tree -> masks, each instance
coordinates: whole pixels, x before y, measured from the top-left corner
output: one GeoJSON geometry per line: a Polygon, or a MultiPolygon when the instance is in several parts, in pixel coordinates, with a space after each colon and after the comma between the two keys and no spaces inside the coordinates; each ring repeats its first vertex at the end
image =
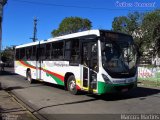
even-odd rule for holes
{"type": "Polygon", "coordinates": [[[7,47],[6,49],[2,51],[1,56],[2,54],[1,60],[2,58],[2,62],[10,64],[13,64],[14,60],[14,48],[12,47],[7,47]]]}
{"type": "Polygon", "coordinates": [[[151,61],[151,59],[154,55],[155,56],[159,55],[160,58],[160,10],[155,10],[153,11],[152,11],[144,13],[137,13],[139,12],[130,13],[126,16],[124,16],[116,17],[112,23],[112,26],[114,31],[118,31],[132,35],[136,43],[139,48],[140,55],[142,56],[142,60],[144,58],[146,59],[147,57],[147,61],[151,61]],[[121,24],[125,22],[126,26],[123,25],[121,24]]]}
{"type": "Polygon", "coordinates": [[[112,30],[116,32],[120,32],[132,35],[133,36],[136,43],[139,49],[140,55],[142,55],[143,51],[143,41],[142,39],[143,33],[141,29],[142,20],[144,15],[144,14],[136,12],[132,13],[130,13],[126,16],[123,16],[115,17],[112,23],[112,30]]]}
{"type": "Polygon", "coordinates": [[[155,28],[153,34],[153,38],[155,41],[155,45],[154,43],[155,48],[154,46],[155,55],[158,55],[160,58],[160,22],[155,28]]]}
{"type": "Polygon", "coordinates": [[[128,26],[127,28],[128,18],[125,16],[121,16],[119,17],[115,17],[112,23],[112,25],[113,31],[118,32],[128,33],[128,26]]]}
{"type": "Polygon", "coordinates": [[[141,24],[142,19],[143,15],[143,14],[136,12],[132,13],[130,13],[126,16],[123,16],[115,17],[112,23],[112,27],[113,31],[126,33],[132,35],[135,31],[141,24]]]}
{"type": "Polygon", "coordinates": [[[160,42],[160,10],[156,10],[151,12],[146,13],[142,22],[142,27],[141,27],[144,32],[144,38],[143,38],[145,42],[146,48],[146,50],[151,49],[153,49],[153,53],[155,53],[152,55],[155,55],[159,53],[160,53],[160,46],[159,48],[160,42]]]}
{"type": "Polygon", "coordinates": [[[62,35],[67,34],[78,32],[91,29],[92,25],[90,24],[92,24],[90,20],[81,18],[79,17],[65,17],[67,18],[63,19],[59,26],[59,28],[52,31],[51,33],[53,37],[62,35]]]}

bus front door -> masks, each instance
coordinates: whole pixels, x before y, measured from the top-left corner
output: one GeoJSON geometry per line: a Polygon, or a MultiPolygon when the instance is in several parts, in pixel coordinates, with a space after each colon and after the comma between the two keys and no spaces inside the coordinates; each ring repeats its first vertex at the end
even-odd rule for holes
{"type": "Polygon", "coordinates": [[[93,42],[82,42],[81,47],[82,45],[82,58],[81,56],[82,62],[81,60],[82,64],[82,75],[81,73],[83,81],[83,83],[82,81],[83,85],[83,89],[88,91],[91,92],[95,92],[97,89],[97,79],[98,63],[98,48],[97,41],[93,42]]]}

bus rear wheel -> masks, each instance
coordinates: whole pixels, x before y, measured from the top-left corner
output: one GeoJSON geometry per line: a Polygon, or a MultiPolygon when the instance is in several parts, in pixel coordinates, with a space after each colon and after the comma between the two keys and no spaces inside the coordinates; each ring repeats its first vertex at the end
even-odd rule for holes
{"type": "Polygon", "coordinates": [[[34,82],[33,81],[31,75],[31,71],[29,70],[27,70],[26,75],[26,79],[28,80],[30,84],[34,82]]]}
{"type": "Polygon", "coordinates": [[[67,86],[68,90],[70,93],[75,95],[78,94],[78,91],[76,87],[76,81],[74,75],[72,75],[68,78],[67,82],[67,86]]]}

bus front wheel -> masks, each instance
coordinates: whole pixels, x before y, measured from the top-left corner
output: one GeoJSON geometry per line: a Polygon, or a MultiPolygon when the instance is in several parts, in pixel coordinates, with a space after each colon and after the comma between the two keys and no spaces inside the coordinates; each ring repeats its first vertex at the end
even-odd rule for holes
{"type": "Polygon", "coordinates": [[[74,75],[72,75],[68,78],[67,83],[67,87],[70,93],[76,95],[78,92],[76,86],[76,81],[74,75]]]}
{"type": "Polygon", "coordinates": [[[29,84],[33,83],[33,81],[31,75],[31,71],[29,70],[27,70],[26,75],[26,79],[31,83],[29,84]]]}

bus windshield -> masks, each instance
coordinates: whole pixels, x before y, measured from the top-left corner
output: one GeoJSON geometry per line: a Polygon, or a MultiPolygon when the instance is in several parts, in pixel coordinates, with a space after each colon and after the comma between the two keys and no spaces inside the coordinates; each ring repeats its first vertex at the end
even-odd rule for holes
{"type": "Polygon", "coordinates": [[[136,73],[137,54],[135,47],[133,43],[133,40],[131,36],[121,34],[117,34],[113,33],[115,34],[109,34],[105,35],[101,41],[102,55],[102,64],[104,68],[108,73],[111,77],[119,78],[124,77],[133,77],[136,73]]]}

